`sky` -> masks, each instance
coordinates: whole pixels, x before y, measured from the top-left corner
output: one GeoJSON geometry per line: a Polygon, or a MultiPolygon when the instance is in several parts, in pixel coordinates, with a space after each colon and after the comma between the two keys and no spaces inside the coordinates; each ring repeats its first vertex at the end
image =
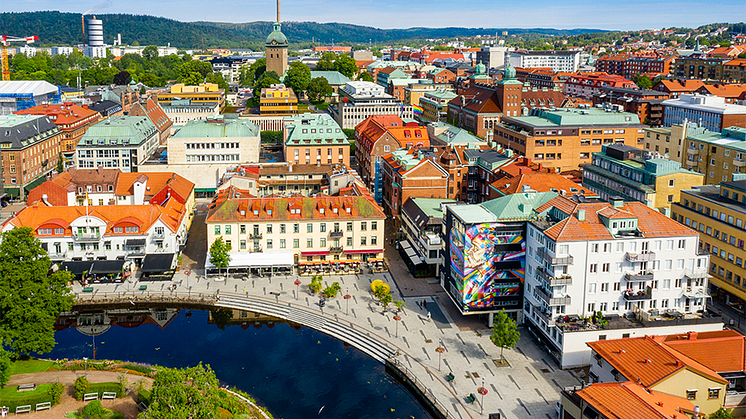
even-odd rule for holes
{"type": "MultiPolygon", "coordinates": [[[[397,0],[282,0],[282,20],[350,23],[381,28],[436,27],[454,26],[476,28],[591,28],[615,30],[634,30],[670,27],[693,27],[716,22],[739,22],[746,18],[745,0],[719,0],[709,3],[692,0],[596,0],[532,0],[528,2],[500,0],[472,0],[464,1],[442,0],[411,1],[397,0]]],[[[117,2],[97,0],[1,0],[0,12],[55,10],[79,13],[98,8],[100,13],[123,13],[153,15],[184,21],[214,21],[234,23],[275,20],[276,0],[253,0],[242,2],[226,0],[131,0],[117,2]]]]}

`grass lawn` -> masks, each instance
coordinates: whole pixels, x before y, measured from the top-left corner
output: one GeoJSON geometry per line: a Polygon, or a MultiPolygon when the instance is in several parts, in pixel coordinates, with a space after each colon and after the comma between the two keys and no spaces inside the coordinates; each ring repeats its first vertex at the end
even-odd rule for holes
{"type": "Polygon", "coordinates": [[[53,361],[33,359],[26,360],[19,360],[12,363],[11,375],[29,373],[43,372],[48,370],[54,363],[53,361]]]}
{"type": "Polygon", "coordinates": [[[41,384],[37,385],[34,391],[17,392],[17,386],[13,386],[0,388],[0,400],[9,400],[24,398],[32,395],[44,393],[45,394],[48,392],[52,385],[51,383],[47,384],[41,384]]]}

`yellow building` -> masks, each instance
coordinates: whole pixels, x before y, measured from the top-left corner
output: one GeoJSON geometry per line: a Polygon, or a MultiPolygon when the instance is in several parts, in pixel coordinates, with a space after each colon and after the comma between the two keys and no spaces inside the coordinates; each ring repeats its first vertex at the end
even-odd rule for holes
{"type": "Polygon", "coordinates": [[[746,213],[746,174],[733,174],[733,180],[714,185],[701,186],[695,189],[682,191],[680,201],[672,207],[672,217],[682,223],[700,231],[700,250],[710,254],[711,293],[718,299],[742,312],[746,298],[746,271],[744,264],[746,253],[744,249],[746,213]]]}
{"type": "Polygon", "coordinates": [[[383,258],[385,214],[367,192],[357,196],[330,196],[321,194],[314,197],[294,197],[235,198],[242,191],[229,189],[218,195],[210,206],[210,210],[206,218],[207,230],[207,243],[212,244],[219,236],[231,247],[232,267],[234,262],[252,264],[252,254],[256,255],[257,263],[267,263],[266,267],[328,263],[346,263],[383,258]],[[272,265],[273,259],[278,261],[276,265],[272,265]],[[282,262],[286,256],[290,261],[282,262]]]}
{"type": "Polygon", "coordinates": [[[686,157],[683,164],[686,168],[705,174],[706,178],[705,184],[713,184],[728,181],[733,173],[746,173],[746,128],[733,126],[723,129],[720,133],[709,131],[703,128],[689,129],[686,136],[686,157]]]}
{"type": "Polygon", "coordinates": [[[220,89],[217,84],[205,83],[195,86],[184,85],[183,82],[170,86],[169,92],[157,93],[157,102],[162,105],[169,106],[174,102],[184,102],[188,101],[190,105],[205,105],[217,103],[221,112],[225,106],[225,93],[224,89],[220,89]]]}
{"type": "Polygon", "coordinates": [[[606,200],[618,197],[626,201],[637,201],[642,202],[666,213],[671,204],[678,201],[681,190],[689,189],[703,184],[704,178],[702,174],[682,168],[680,162],[658,157],[641,149],[621,144],[614,144],[602,147],[602,152],[593,154],[592,163],[583,167],[583,185],[606,200]]]}
{"type": "MultiPolygon", "coordinates": [[[[686,131],[683,125],[674,125],[670,127],[655,127],[645,128],[644,145],[645,151],[658,153],[667,158],[679,162],[683,165],[686,158],[686,154],[684,150],[684,139],[686,135],[686,131]]],[[[696,124],[689,124],[689,127],[696,127],[696,124]]]]}
{"type": "Polygon", "coordinates": [[[260,104],[260,115],[294,115],[298,114],[298,100],[292,89],[288,88],[283,84],[275,84],[268,88],[261,89],[260,104]]]}

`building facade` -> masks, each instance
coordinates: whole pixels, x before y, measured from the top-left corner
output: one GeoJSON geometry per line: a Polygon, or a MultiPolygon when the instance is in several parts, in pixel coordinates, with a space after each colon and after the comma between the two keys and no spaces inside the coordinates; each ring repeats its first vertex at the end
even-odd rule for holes
{"type": "Polygon", "coordinates": [[[87,130],[76,147],[75,158],[75,167],[80,169],[101,167],[108,168],[118,168],[125,172],[137,172],[139,166],[145,162],[155,150],[159,143],[159,131],[149,118],[141,116],[122,116],[109,118],[94,125],[87,130]]]}
{"type": "Polygon", "coordinates": [[[55,168],[62,151],[61,142],[64,134],[48,116],[34,115],[0,115],[0,157],[2,161],[3,188],[5,193],[11,197],[24,199],[29,191],[46,180],[46,176],[55,168]]]}
{"type": "Polygon", "coordinates": [[[562,72],[573,72],[577,71],[580,65],[580,51],[565,51],[552,50],[548,51],[507,51],[504,59],[514,67],[528,68],[537,67],[549,68],[553,71],[562,72]]]}
{"type": "Polygon", "coordinates": [[[298,113],[298,100],[292,89],[288,88],[283,84],[278,84],[270,87],[261,89],[260,104],[260,115],[294,115],[298,113]]]}
{"type": "Polygon", "coordinates": [[[724,98],[713,96],[708,96],[696,94],[689,95],[685,94],[676,99],[670,99],[663,102],[664,110],[664,126],[670,126],[676,124],[682,124],[686,121],[693,122],[711,131],[719,132],[724,128],[734,126],[746,128],[746,106],[726,103],[724,98]]]}
{"type": "Polygon", "coordinates": [[[89,127],[95,124],[99,121],[100,117],[99,113],[93,110],[88,109],[87,105],[80,106],[69,102],[63,104],[55,105],[44,104],[16,112],[18,115],[45,115],[56,124],[62,132],[61,148],[63,156],[67,159],[71,160],[76,146],[89,127]]]}
{"type": "Polygon", "coordinates": [[[258,127],[249,121],[240,119],[219,119],[203,121],[193,120],[181,128],[167,143],[168,159],[168,164],[213,164],[236,165],[242,163],[254,163],[259,161],[260,147],[260,137],[258,127]]]}
{"type": "Polygon", "coordinates": [[[717,184],[731,179],[731,175],[735,173],[746,173],[746,129],[739,127],[728,127],[719,132],[712,132],[700,127],[694,127],[690,124],[685,133],[685,156],[683,164],[690,169],[706,175],[705,184],[717,184]]]}
{"type": "Polygon", "coordinates": [[[285,118],[283,132],[285,160],[297,164],[339,164],[350,165],[350,144],[345,133],[330,116],[322,114],[305,114],[285,118]]]}
{"type": "Polygon", "coordinates": [[[413,119],[414,115],[412,105],[399,102],[391,95],[384,93],[383,87],[371,82],[355,81],[346,84],[344,88],[339,90],[340,102],[329,107],[329,111],[339,126],[345,129],[352,129],[368,117],[374,115],[397,115],[403,119],[413,119]]]}

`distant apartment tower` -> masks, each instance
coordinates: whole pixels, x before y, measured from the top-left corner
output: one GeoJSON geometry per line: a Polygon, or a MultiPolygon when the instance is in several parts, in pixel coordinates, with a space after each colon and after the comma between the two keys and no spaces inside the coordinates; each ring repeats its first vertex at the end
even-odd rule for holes
{"type": "Polygon", "coordinates": [[[550,68],[554,71],[567,72],[573,72],[577,71],[580,64],[580,51],[553,51],[516,51],[506,52],[505,59],[510,62],[513,67],[529,68],[534,67],[541,67],[550,68]]]}

